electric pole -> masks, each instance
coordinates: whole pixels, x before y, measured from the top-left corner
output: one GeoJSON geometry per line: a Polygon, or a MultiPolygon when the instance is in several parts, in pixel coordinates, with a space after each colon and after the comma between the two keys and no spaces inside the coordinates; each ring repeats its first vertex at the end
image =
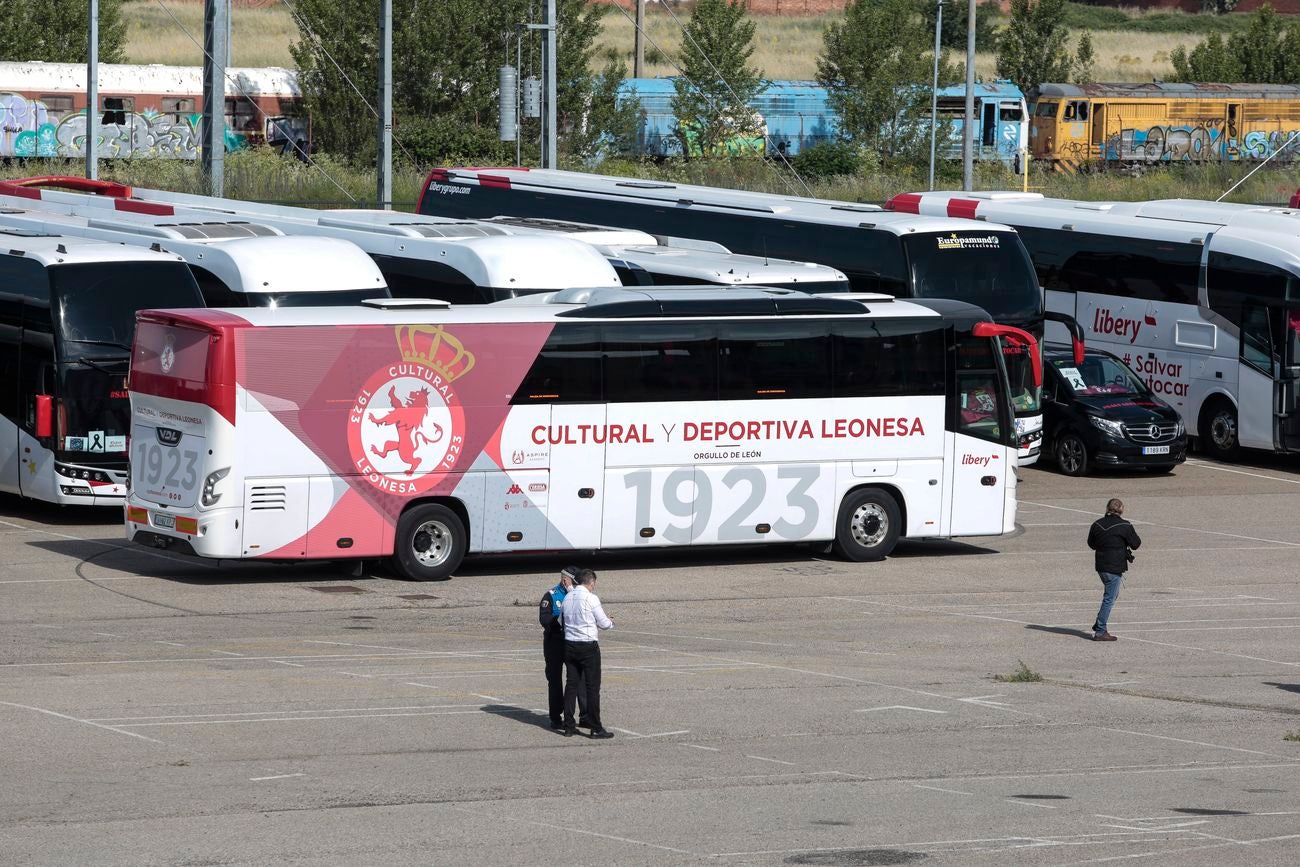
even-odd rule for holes
{"type": "Polygon", "coordinates": [[[976,37],[976,0],[968,0],[967,53],[965,95],[965,117],[963,127],[963,190],[968,192],[973,191],[974,136],[975,120],[974,101],[976,37]]]}
{"type": "Polygon", "coordinates": [[[87,59],[87,97],[85,143],[85,175],[87,179],[97,179],[98,87],[99,0],[89,0],[89,17],[87,59]]]}
{"type": "Polygon", "coordinates": [[[937,15],[935,31],[934,56],[932,91],[931,131],[929,173],[929,190],[933,191],[935,187],[936,142],[937,134],[937,92],[939,77],[939,68],[941,48],[941,37],[943,17],[943,0],[937,0],[937,15]]]}
{"type": "Polygon", "coordinates": [[[379,43],[380,58],[379,95],[380,114],[378,135],[377,172],[377,196],[379,207],[385,210],[392,209],[392,79],[392,0],[380,0],[379,43]]]}
{"type": "Polygon", "coordinates": [[[636,0],[634,44],[634,61],[633,78],[643,78],[644,56],[644,44],[645,0],[636,0]]]}
{"type": "Polygon", "coordinates": [[[224,192],[225,100],[225,61],[228,54],[227,40],[230,11],[229,0],[205,0],[204,16],[203,105],[200,133],[203,175],[208,180],[209,194],[214,197],[222,197],[224,192]]]}
{"type": "Polygon", "coordinates": [[[546,5],[544,65],[544,99],[545,97],[542,168],[555,169],[557,165],[556,143],[557,139],[557,72],[556,68],[557,56],[556,26],[557,22],[556,0],[547,0],[546,5]]]}

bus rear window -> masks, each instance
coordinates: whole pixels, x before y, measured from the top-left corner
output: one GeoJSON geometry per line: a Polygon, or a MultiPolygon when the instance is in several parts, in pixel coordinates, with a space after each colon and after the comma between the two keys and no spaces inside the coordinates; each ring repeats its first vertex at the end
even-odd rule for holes
{"type": "Polygon", "coordinates": [[[211,334],[205,331],[144,321],[137,329],[132,358],[132,372],[202,383],[206,378],[207,360],[211,334]]]}

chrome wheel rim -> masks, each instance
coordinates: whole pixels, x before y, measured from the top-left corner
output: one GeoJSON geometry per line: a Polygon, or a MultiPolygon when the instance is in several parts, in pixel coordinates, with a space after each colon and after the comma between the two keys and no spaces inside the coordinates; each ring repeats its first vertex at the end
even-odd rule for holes
{"type": "Polygon", "coordinates": [[[454,543],[451,531],[446,524],[436,520],[430,520],[421,524],[412,535],[411,550],[416,560],[424,567],[435,568],[444,564],[451,557],[454,543]]]}
{"type": "Polygon", "coordinates": [[[852,515],[850,529],[854,541],[859,545],[865,548],[875,547],[883,541],[889,531],[889,518],[887,513],[881,505],[873,502],[868,502],[859,506],[852,515]]]}
{"type": "Polygon", "coordinates": [[[1235,416],[1228,412],[1220,412],[1213,416],[1210,426],[1210,437],[1217,450],[1228,451],[1235,447],[1237,436],[1237,426],[1235,416]]]}
{"type": "Polygon", "coordinates": [[[1067,438],[1061,441],[1058,454],[1061,467],[1067,473],[1072,474],[1077,473],[1082,465],[1084,453],[1084,448],[1081,442],[1074,438],[1067,438]]]}

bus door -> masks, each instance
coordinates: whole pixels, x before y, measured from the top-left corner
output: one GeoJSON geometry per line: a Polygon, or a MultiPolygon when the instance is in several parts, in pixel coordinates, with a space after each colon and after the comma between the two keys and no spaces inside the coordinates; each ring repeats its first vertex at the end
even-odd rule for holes
{"type": "Polygon", "coordinates": [[[955,400],[949,414],[950,450],[947,456],[949,487],[949,535],[980,535],[1002,532],[1008,474],[1015,472],[1010,459],[1016,452],[1007,448],[1012,423],[1004,375],[994,352],[995,343],[987,338],[977,338],[968,334],[958,338],[955,380],[955,400]]]}
{"type": "Polygon", "coordinates": [[[1282,373],[1277,386],[1279,409],[1279,445],[1288,451],[1300,451],[1300,307],[1281,311],[1283,334],[1282,373]]]}
{"type": "Polygon", "coordinates": [[[23,331],[20,358],[19,390],[23,420],[19,434],[19,491],[22,496],[49,501],[55,501],[54,451],[61,445],[58,441],[62,426],[59,421],[59,403],[56,397],[56,374],[51,317],[48,299],[37,300],[28,298],[23,303],[23,331]]]}
{"type": "Polygon", "coordinates": [[[1243,446],[1257,448],[1284,448],[1290,450],[1300,447],[1300,415],[1297,411],[1297,379],[1300,374],[1300,337],[1296,330],[1300,322],[1300,312],[1246,302],[1242,309],[1240,356],[1241,362],[1238,399],[1238,437],[1243,446]]]}

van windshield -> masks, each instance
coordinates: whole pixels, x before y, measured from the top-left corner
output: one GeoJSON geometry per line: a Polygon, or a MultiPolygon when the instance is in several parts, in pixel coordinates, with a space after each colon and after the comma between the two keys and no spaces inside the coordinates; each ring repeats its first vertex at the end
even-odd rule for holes
{"type": "Polygon", "coordinates": [[[1072,359],[1052,359],[1051,364],[1074,393],[1081,396],[1106,395],[1143,395],[1147,393],[1147,388],[1133,371],[1118,359],[1108,356],[1088,354],[1081,365],[1076,365],[1072,359]]]}

